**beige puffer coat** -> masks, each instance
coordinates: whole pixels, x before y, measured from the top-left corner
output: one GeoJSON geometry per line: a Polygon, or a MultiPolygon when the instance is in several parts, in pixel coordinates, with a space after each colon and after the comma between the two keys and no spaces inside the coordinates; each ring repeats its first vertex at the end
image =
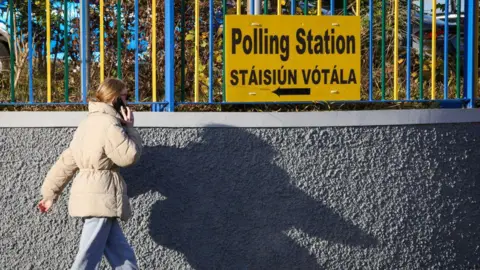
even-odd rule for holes
{"type": "Polygon", "coordinates": [[[124,180],[117,168],[131,166],[139,159],[142,149],[141,137],[135,128],[127,128],[122,126],[119,120],[120,115],[115,111],[113,107],[105,103],[90,102],[88,116],[78,127],[68,148],[63,153],[48,173],[40,191],[45,199],[56,200],[64,188],[74,175],[78,172],[72,184],[68,206],[70,215],[74,217],[116,217],[126,220],[131,216],[131,209],[127,193],[127,188],[124,180]]]}

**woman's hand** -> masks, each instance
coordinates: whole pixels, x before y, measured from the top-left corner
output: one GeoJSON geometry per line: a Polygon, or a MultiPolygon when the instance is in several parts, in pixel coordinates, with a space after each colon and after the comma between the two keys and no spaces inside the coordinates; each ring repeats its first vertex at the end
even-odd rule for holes
{"type": "Polygon", "coordinates": [[[48,212],[48,210],[52,207],[53,203],[53,201],[51,200],[46,200],[44,199],[39,202],[38,207],[40,211],[40,212],[44,213],[48,212]]]}
{"type": "Polygon", "coordinates": [[[129,107],[126,107],[126,112],[124,107],[121,108],[121,114],[122,112],[123,119],[121,119],[122,123],[126,126],[129,127],[133,127],[134,125],[134,118],[133,113],[129,107]]]}

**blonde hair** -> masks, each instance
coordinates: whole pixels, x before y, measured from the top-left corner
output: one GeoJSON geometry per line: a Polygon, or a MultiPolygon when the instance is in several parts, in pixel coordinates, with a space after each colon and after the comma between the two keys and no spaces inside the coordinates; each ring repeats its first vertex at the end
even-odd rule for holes
{"type": "Polygon", "coordinates": [[[101,102],[108,103],[112,101],[116,98],[120,96],[122,91],[126,88],[126,84],[121,80],[114,78],[107,78],[100,84],[96,92],[96,99],[101,102]]]}

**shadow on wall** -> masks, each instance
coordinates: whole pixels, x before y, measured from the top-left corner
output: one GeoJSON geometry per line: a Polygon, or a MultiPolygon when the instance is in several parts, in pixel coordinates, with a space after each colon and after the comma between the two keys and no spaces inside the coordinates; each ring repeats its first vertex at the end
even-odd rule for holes
{"type": "Polygon", "coordinates": [[[149,191],[158,191],[168,199],[156,202],[152,208],[149,232],[156,243],[184,254],[191,266],[196,269],[320,269],[315,256],[311,255],[307,248],[301,247],[285,234],[288,229],[296,228],[312,236],[336,243],[354,246],[369,247],[375,246],[377,241],[346,220],[335,213],[322,203],[311,198],[290,183],[289,175],[281,168],[273,164],[275,153],[272,147],[255,136],[241,129],[224,127],[220,129],[214,128],[206,128],[199,143],[193,143],[182,149],[162,146],[146,147],[141,161],[136,166],[124,171],[125,179],[138,179],[138,181],[129,181],[129,195],[134,197],[149,191]]]}

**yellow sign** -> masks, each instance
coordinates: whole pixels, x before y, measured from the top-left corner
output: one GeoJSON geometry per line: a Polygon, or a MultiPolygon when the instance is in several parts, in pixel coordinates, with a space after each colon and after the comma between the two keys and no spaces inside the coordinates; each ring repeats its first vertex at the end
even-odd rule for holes
{"type": "Polygon", "coordinates": [[[226,41],[225,45],[226,69],[226,100],[230,102],[273,102],[296,101],[325,101],[360,100],[360,42],[360,18],[356,16],[284,16],[262,15],[226,15],[226,41]]]}

